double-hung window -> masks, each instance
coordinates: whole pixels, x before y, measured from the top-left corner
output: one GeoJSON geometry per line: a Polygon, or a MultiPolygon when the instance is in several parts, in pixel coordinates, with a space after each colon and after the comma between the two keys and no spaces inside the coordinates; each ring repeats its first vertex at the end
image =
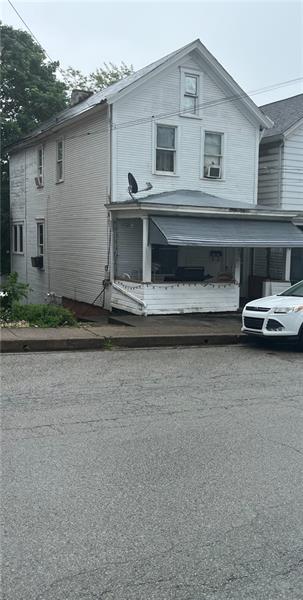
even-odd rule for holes
{"type": "Polygon", "coordinates": [[[56,182],[59,183],[63,181],[64,177],[64,166],[63,162],[64,158],[64,148],[63,139],[60,139],[56,141],[56,182]]]}
{"type": "Polygon", "coordinates": [[[43,256],[44,254],[44,245],[45,241],[44,230],[44,222],[38,222],[37,225],[37,255],[39,256],[43,256]]]}
{"type": "Polygon", "coordinates": [[[12,245],[13,253],[18,254],[23,254],[24,247],[23,236],[23,228],[24,226],[22,222],[22,224],[18,223],[19,224],[13,224],[12,238],[12,245]]]}
{"type": "Polygon", "coordinates": [[[156,172],[163,173],[176,173],[176,127],[167,125],[156,125],[156,172]]]}
{"type": "Polygon", "coordinates": [[[207,178],[214,179],[221,179],[223,172],[223,134],[215,132],[205,132],[204,137],[204,155],[203,176],[207,178]]]}
{"type": "Polygon", "coordinates": [[[198,110],[198,84],[199,78],[197,75],[189,74],[185,73],[184,78],[184,95],[183,102],[184,112],[191,114],[197,114],[198,110]]]}
{"type": "Polygon", "coordinates": [[[43,146],[41,146],[38,148],[37,159],[37,173],[38,177],[39,187],[42,187],[43,185],[44,165],[44,150],[43,146]]]}

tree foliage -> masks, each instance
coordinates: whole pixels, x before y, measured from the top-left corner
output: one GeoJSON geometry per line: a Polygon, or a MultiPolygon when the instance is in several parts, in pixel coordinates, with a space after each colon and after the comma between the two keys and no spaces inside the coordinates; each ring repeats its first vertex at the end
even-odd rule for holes
{"type": "Polygon", "coordinates": [[[133,65],[128,66],[123,62],[118,66],[111,62],[102,64],[104,65],[88,75],[84,74],[79,70],[69,67],[64,71],[62,73],[63,80],[70,95],[73,89],[78,89],[89,90],[96,92],[105,88],[133,73],[133,65]]]}
{"type": "Polygon", "coordinates": [[[1,69],[0,92],[1,120],[1,273],[9,272],[9,249],[10,245],[9,232],[9,179],[7,147],[37,127],[37,125],[65,107],[67,103],[67,97],[65,84],[57,79],[56,73],[59,63],[47,61],[44,51],[32,38],[28,33],[0,23],[1,33],[1,69]]]}
{"type": "Polygon", "coordinates": [[[1,130],[2,142],[3,147],[13,143],[22,136],[34,129],[37,125],[65,107],[67,102],[65,83],[57,79],[56,74],[59,63],[47,61],[44,51],[32,38],[27,32],[14,29],[9,26],[1,25],[1,76],[0,87],[2,118],[1,130]]]}
{"type": "Polygon", "coordinates": [[[128,67],[123,61],[119,66],[112,63],[105,63],[93,73],[86,75],[71,67],[62,72],[59,80],[57,75],[59,62],[51,62],[47,60],[44,50],[35,42],[29,33],[22,30],[15,29],[0,22],[1,46],[1,73],[0,88],[1,126],[1,272],[6,274],[9,270],[10,227],[9,200],[9,177],[7,147],[35,129],[38,125],[66,107],[72,89],[76,88],[97,91],[108,86],[133,72],[133,66],[128,67]]]}

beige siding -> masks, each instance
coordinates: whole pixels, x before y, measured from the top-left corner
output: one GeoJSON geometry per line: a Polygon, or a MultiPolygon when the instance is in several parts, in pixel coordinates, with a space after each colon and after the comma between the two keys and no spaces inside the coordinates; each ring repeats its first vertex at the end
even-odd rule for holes
{"type": "Polygon", "coordinates": [[[257,125],[251,123],[234,101],[220,102],[215,106],[202,107],[200,112],[201,120],[178,115],[180,108],[180,67],[186,67],[190,70],[200,70],[201,80],[201,90],[199,102],[205,104],[229,96],[211,77],[205,69],[188,57],[181,64],[171,67],[139,87],[133,92],[117,101],[113,108],[113,192],[112,197],[113,201],[120,201],[129,198],[127,191],[127,171],[133,172],[142,188],[147,180],[153,184],[152,193],[182,189],[202,190],[226,199],[228,206],[228,200],[246,202],[249,206],[256,201],[257,170],[259,133],[257,125]],[[155,114],[154,123],[159,113],[172,115],[161,118],[161,123],[177,125],[179,133],[179,146],[177,151],[180,172],[175,176],[152,174],[153,132],[154,125],[150,117],[155,114]],[[202,136],[204,130],[224,133],[225,138],[224,159],[224,180],[220,181],[201,179],[202,145],[202,136]],[[137,124],[136,119],[143,119],[137,124]]]}
{"type": "MultiPolygon", "coordinates": [[[[56,135],[48,137],[44,145],[44,187],[38,191],[33,178],[37,175],[37,145],[12,156],[11,161],[11,195],[12,219],[23,212],[26,223],[26,278],[32,289],[30,300],[35,301],[44,301],[47,292],[53,292],[57,295],[88,302],[92,302],[101,289],[107,257],[107,213],[104,205],[107,200],[108,168],[108,125],[106,113],[101,111],[80,121],[76,125],[65,128],[56,135]],[[37,239],[36,232],[37,222],[40,218],[45,220],[46,234],[46,242],[44,271],[40,271],[32,267],[30,257],[37,254],[37,239]],[[62,136],[64,140],[64,182],[56,184],[56,139],[62,136]]],[[[13,256],[12,266],[22,273],[13,256]]]]}
{"type": "Polygon", "coordinates": [[[281,192],[282,208],[290,210],[296,210],[303,211],[303,125],[285,139],[284,148],[282,178],[281,185],[282,187],[281,192]]]}

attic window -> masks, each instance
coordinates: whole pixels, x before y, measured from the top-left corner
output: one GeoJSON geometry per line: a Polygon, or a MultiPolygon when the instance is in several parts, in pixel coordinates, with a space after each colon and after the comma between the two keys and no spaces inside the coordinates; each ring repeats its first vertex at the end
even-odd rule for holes
{"type": "Polygon", "coordinates": [[[190,113],[196,114],[197,110],[198,98],[198,77],[194,75],[186,74],[185,75],[184,101],[184,109],[190,113]]]}
{"type": "Polygon", "coordinates": [[[181,115],[189,117],[199,117],[200,88],[200,74],[195,72],[191,72],[183,69],[181,71],[181,88],[180,92],[181,96],[181,115]]]}

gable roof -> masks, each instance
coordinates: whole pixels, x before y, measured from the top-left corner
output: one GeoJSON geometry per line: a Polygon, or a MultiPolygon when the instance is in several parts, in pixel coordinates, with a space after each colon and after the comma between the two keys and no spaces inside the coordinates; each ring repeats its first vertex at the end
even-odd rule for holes
{"type": "Polygon", "coordinates": [[[272,122],[268,116],[264,114],[244,91],[240,87],[202,43],[198,38],[192,42],[169,54],[139,70],[125,78],[98,92],[72,107],[68,107],[43,123],[34,131],[9,148],[9,151],[16,150],[25,145],[29,145],[34,138],[39,137],[71,120],[81,116],[88,111],[99,105],[106,103],[111,104],[124,92],[128,92],[128,88],[133,88],[137,82],[151,76],[162,68],[165,68],[190,52],[197,50],[200,55],[213,70],[217,76],[224,80],[230,91],[234,94],[236,99],[244,105],[248,111],[260,125],[267,128],[272,126],[272,122]]]}
{"type": "Polygon", "coordinates": [[[274,123],[274,126],[270,129],[266,130],[262,139],[275,136],[282,136],[287,130],[298,122],[303,118],[303,93],[297,95],[264,105],[260,107],[263,113],[268,115],[274,123]]]}

